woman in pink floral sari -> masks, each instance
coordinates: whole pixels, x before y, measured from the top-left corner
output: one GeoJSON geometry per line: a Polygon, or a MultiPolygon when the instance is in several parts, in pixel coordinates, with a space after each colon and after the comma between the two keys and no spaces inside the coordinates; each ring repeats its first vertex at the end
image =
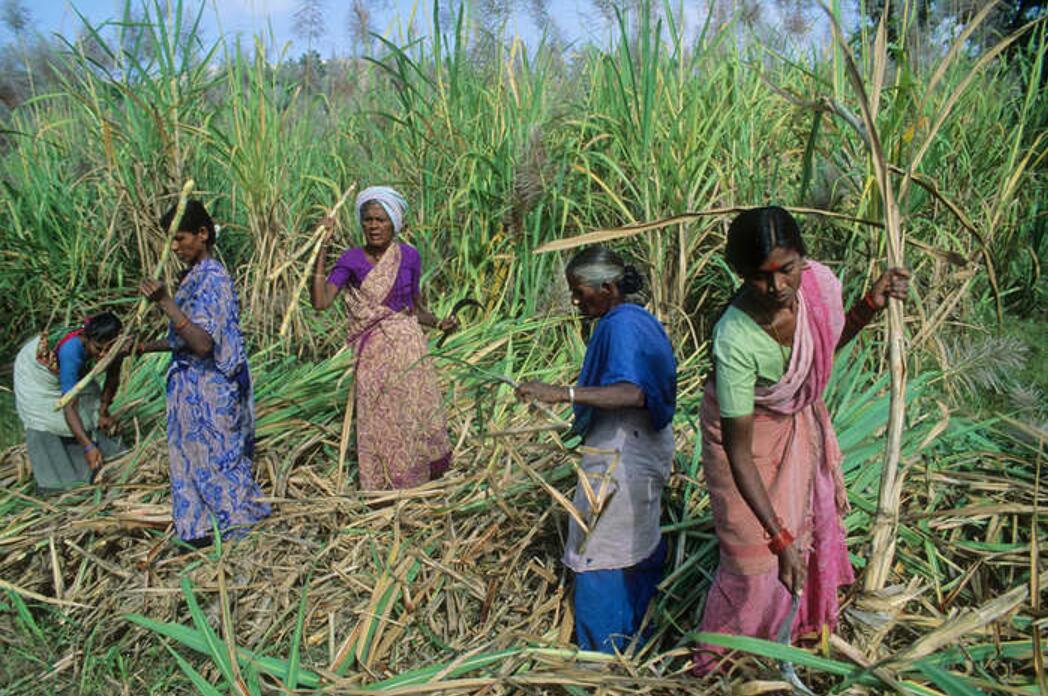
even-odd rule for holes
{"type": "MultiPolygon", "coordinates": [[[[716,326],[713,338],[714,372],[705,389],[701,415],[702,457],[720,549],[720,561],[707,601],[700,630],[774,639],[789,616],[794,597],[799,598],[799,609],[790,629],[791,638],[837,624],[837,587],[854,581],[840,518],[848,504],[840,467],[842,455],[822,396],[832,371],[834,352],[852,339],[892,297],[905,299],[909,274],[901,269],[890,269],[874,283],[869,293],[845,316],[840,283],[828,268],[808,258],[796,221],[781,207],[751,209],[735,218],[729,229],[725,257],[744,283],[716,326]]],[[[695,655],[695,669],[700,675],[716,667],[722,649],[703,644],[695,655]]]]}
{"type": "Polygon", "coordinates": [[[338,293],[345,289],[349,316],[348,342],[355,352],[355,411],[357,422],[357,456],[362,490],[405,488],[417,486],[443,474],[449,465],[451,448],[436,378],[427,356],[427,345],[421,326],[452,330],[458,325],[453,317],[440,321],[424,307],[420,292],[421,260],[416,248],[394,239],[403,226],[408,203],[392,188],[379,186],[365,189],[357,196],[356,209],[364,234],[365,246],[351,248],[342,254],[329,275],[325,271],[325,251],[334,222],[328,218],[324,222],[329,230],[316,264],[311,289],[312,306],[320,311],[330,307],[338,293]]]}

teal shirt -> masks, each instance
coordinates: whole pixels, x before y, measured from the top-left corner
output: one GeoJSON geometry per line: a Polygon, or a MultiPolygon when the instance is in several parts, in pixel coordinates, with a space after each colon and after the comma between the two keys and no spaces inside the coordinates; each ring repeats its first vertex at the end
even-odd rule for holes
{"type": "Polygon", "coordinates": [[[791,348],[780,344],[769,335],[745,312],[731,304],[713,329],[713,349],[716,385],[716,394],[722,417],[738,417],[752,414],[754,410],[754,391],[757,386],[767,387],[777,383],[785,373],[791,353],[791,348]]]}

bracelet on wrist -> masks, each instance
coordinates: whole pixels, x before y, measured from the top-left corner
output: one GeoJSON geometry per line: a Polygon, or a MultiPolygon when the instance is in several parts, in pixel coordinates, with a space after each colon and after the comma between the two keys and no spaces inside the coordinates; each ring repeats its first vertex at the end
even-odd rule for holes
{"type": "Polygon", "coordinates": [[[189,321],[188,317],[183,317],[183,319],[175,324],[174,327],[175,332],[179,332],[188,326],[190,322],[189,321]]]}
{"type": "Polygon", "coordinates": [[[875,303],[872,296],[872,292],[865,294],[863,299],[866,305],[874,312],[878,311],[878,307],[875,303]]]}
{"type": "Polygon", "coordinates": [[[792,534],[785,526],[781,526],[776,534],[771,537],[768,546],[770,551],[775,555],[780,555],[788,547],[792,544],[795,540],[792,534]]]}
{"type": "Polygon", "coordinates": [[[87,445],[83,446],[83,451],[85,454],[89,452],[97,447],[96,443],[90,441],[87,445]]]}
{"type": "Polygon", "coordinates": [[[570,404],[575,405],[575,390],[574,386],[569,386],[568,389],[569,400],[570,404]]]}

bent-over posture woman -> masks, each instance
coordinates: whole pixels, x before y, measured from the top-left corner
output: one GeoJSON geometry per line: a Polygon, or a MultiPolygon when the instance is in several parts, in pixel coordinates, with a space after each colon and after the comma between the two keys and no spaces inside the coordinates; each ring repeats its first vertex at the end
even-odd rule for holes
{"type": "Polygon", "coordinates": [[[661,493],[670,475],[675,448],[671,424],[676,404],[676,364],[668,337],[658,320],[644,308],[629,301],[629,296],[640,291],[643,282],[637,271],[608,249],[595,246],[580,253],[567,265],[566,274],[573,302],[586,317],[599,320],[590,339],[577,385],[566,387],[527,381],[518,387],[519,398],[574,405],[574,429],[584,437],[583,471],[572,503],[589,529],[583,529],[573,517],[569,520],[568,537],[563,561],[574,573],[574,601],[576,637],[579,648],[610,653],[625,650],[637,634],[662,573],[666,550],[660,531],[661,493]]]}
{"type": "Polygon", "coordinates": [[[14,388],[17,411],[25,429],[28,454],[37,488],[43,493],[56,492],[91,481],[103,462],[104,456],[113,456],[123,449],[119,441],[108,437],[104,432],[114,430],[115,422],[108,409],[118,388],[122,358],[115,359],[108,368],[103,390],[91,381],[61,412],[53,408],[61,396],[72,389],[90,368],[91,364],[108,350],[123,328],[120,320],[111,312],[103,312],[87,318],[80,328],[62,332],[53,346],[47,332],[25,343],[17,355],[14,366],[14,388]]]}
{"type": "MultiPolygon", "coordinates": [[[[177,534],[183,540],[198,546],[210,544],[214,522],[224,537],[239,537],[271,511],[251,473],[254,448],[254,398],[244,342],[240,329],[238,299],[228,272],[211,254],[215,238],[215,225],[201,201],[189,200],[172,241],[172,251],[187,268],[172,299],[162,281],[145,280],[139,290],[162,310],[170,321],[167,340],[138,347],[143,351],[172,351],[167,377],[167,428],[174,523],[177,534]]],[[[173,207],[160,220],[161,229],[167,230],[176,211],[173,207]]]]}
{"type": "Polygon", "coordinates": [[[404,226],[408,203],[391,187],[377,186],[365,189],[356,198],[356,211],[364,236],[364,246],[350,248],[340,256],[329,276],[325,271],[325,256],[334,221],[325,218],[324,222],[329,228],[315,266],[310,297],[314,309],[327,310],[341,290],[345,290],[349,317],[348,343],[355,353],[355,401],[357,457],[362,490],[410,488],[441,476],[450,465],[451,447],[435,373],[427,357],[427,345],[421,326],[450,330],[458,326],[454,318],[438,320],[423,304],[420,288],[421,260],[418,251],[410,244],[395,241],[404,226]]]}
{"type": "MultiPolygon", "coordinates": [[[[808,257],[798,225],[788,212],[775,206],[744,211],[730,224],[725,255],[730,265],[744,284],[713,330],[714,373],[705,388],[701,414],[702,458],[720,550],[720,562],[710,590],[701,625],[701,630],[774,639],[790,612],[793,597],[799,597],[799,610],[793,622],[791,638],[837,624],[837,588],[854,580],[840,519],[848,504],[841,471],[842,455],[822,396],[832,371],[834,352],[851,340],[892,297],[905,298],[909,275],[902,269],[890,269],[873,284],[871,291],[845,316],[840,283],[829,269],[808,257]]],[[[698,674],[714,668],[720,649],[702,645],[694,660],[698,674]]]]}

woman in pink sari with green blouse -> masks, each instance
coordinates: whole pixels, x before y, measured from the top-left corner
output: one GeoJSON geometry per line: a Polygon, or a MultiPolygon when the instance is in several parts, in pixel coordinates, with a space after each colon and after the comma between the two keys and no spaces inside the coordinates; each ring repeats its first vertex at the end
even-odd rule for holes
{"type": "MultiPolygon", "coordinates": [[[[327,310],[339,293],[345,290],[349,317],[348,342],[355,354],[355,412],[357,425],[357,455],[361,488],[365,490],[410,488],[442,475],[450,463],[451,447],[446,428],[446,420],[433,368],[427,358],[427,344],[421,326],[452,330],[458,325],[454,317],[439,321],[423,304],[420,287],[421,259],[415,247],[395,239],[404,226],[408,206],[404,198],[391,187],[375,186],[361,191],[356,200],[357,213],[364,235],[364,245],[344,251],[329,274],[325,274],[324,248],[318,257],[311,288],[311,299],[314,309],[327,310]]],[[[334,221],[325,218],[329,237],[334,221]]]]}
{"type": "MultiPolygon", "coordinates": [[[[713,330],[714,372],[705,389],[701,412],[702,458],[720,550],[720,562],[708,596],[700,630],[773,639],[789,619],[795,597],[799,606],[789,630],[791,639],[837,625],[838,587],[853,582],[841,518],[848,505],[841,470],[842,456],[823,397],[836,350],[848,343],[892,298],[905,299],[909,275],[902,269],[889,269],[846,316],[843,309],[840,283],[829,269],[808,257],[796,220],[780,207],[750,209],[736,217],[729,229],[725,256],[744,283],[713,330]]],[[[715,668],[724,649],[702,644],[695,656],[695,671],[701,675],[715,668]]]]}

